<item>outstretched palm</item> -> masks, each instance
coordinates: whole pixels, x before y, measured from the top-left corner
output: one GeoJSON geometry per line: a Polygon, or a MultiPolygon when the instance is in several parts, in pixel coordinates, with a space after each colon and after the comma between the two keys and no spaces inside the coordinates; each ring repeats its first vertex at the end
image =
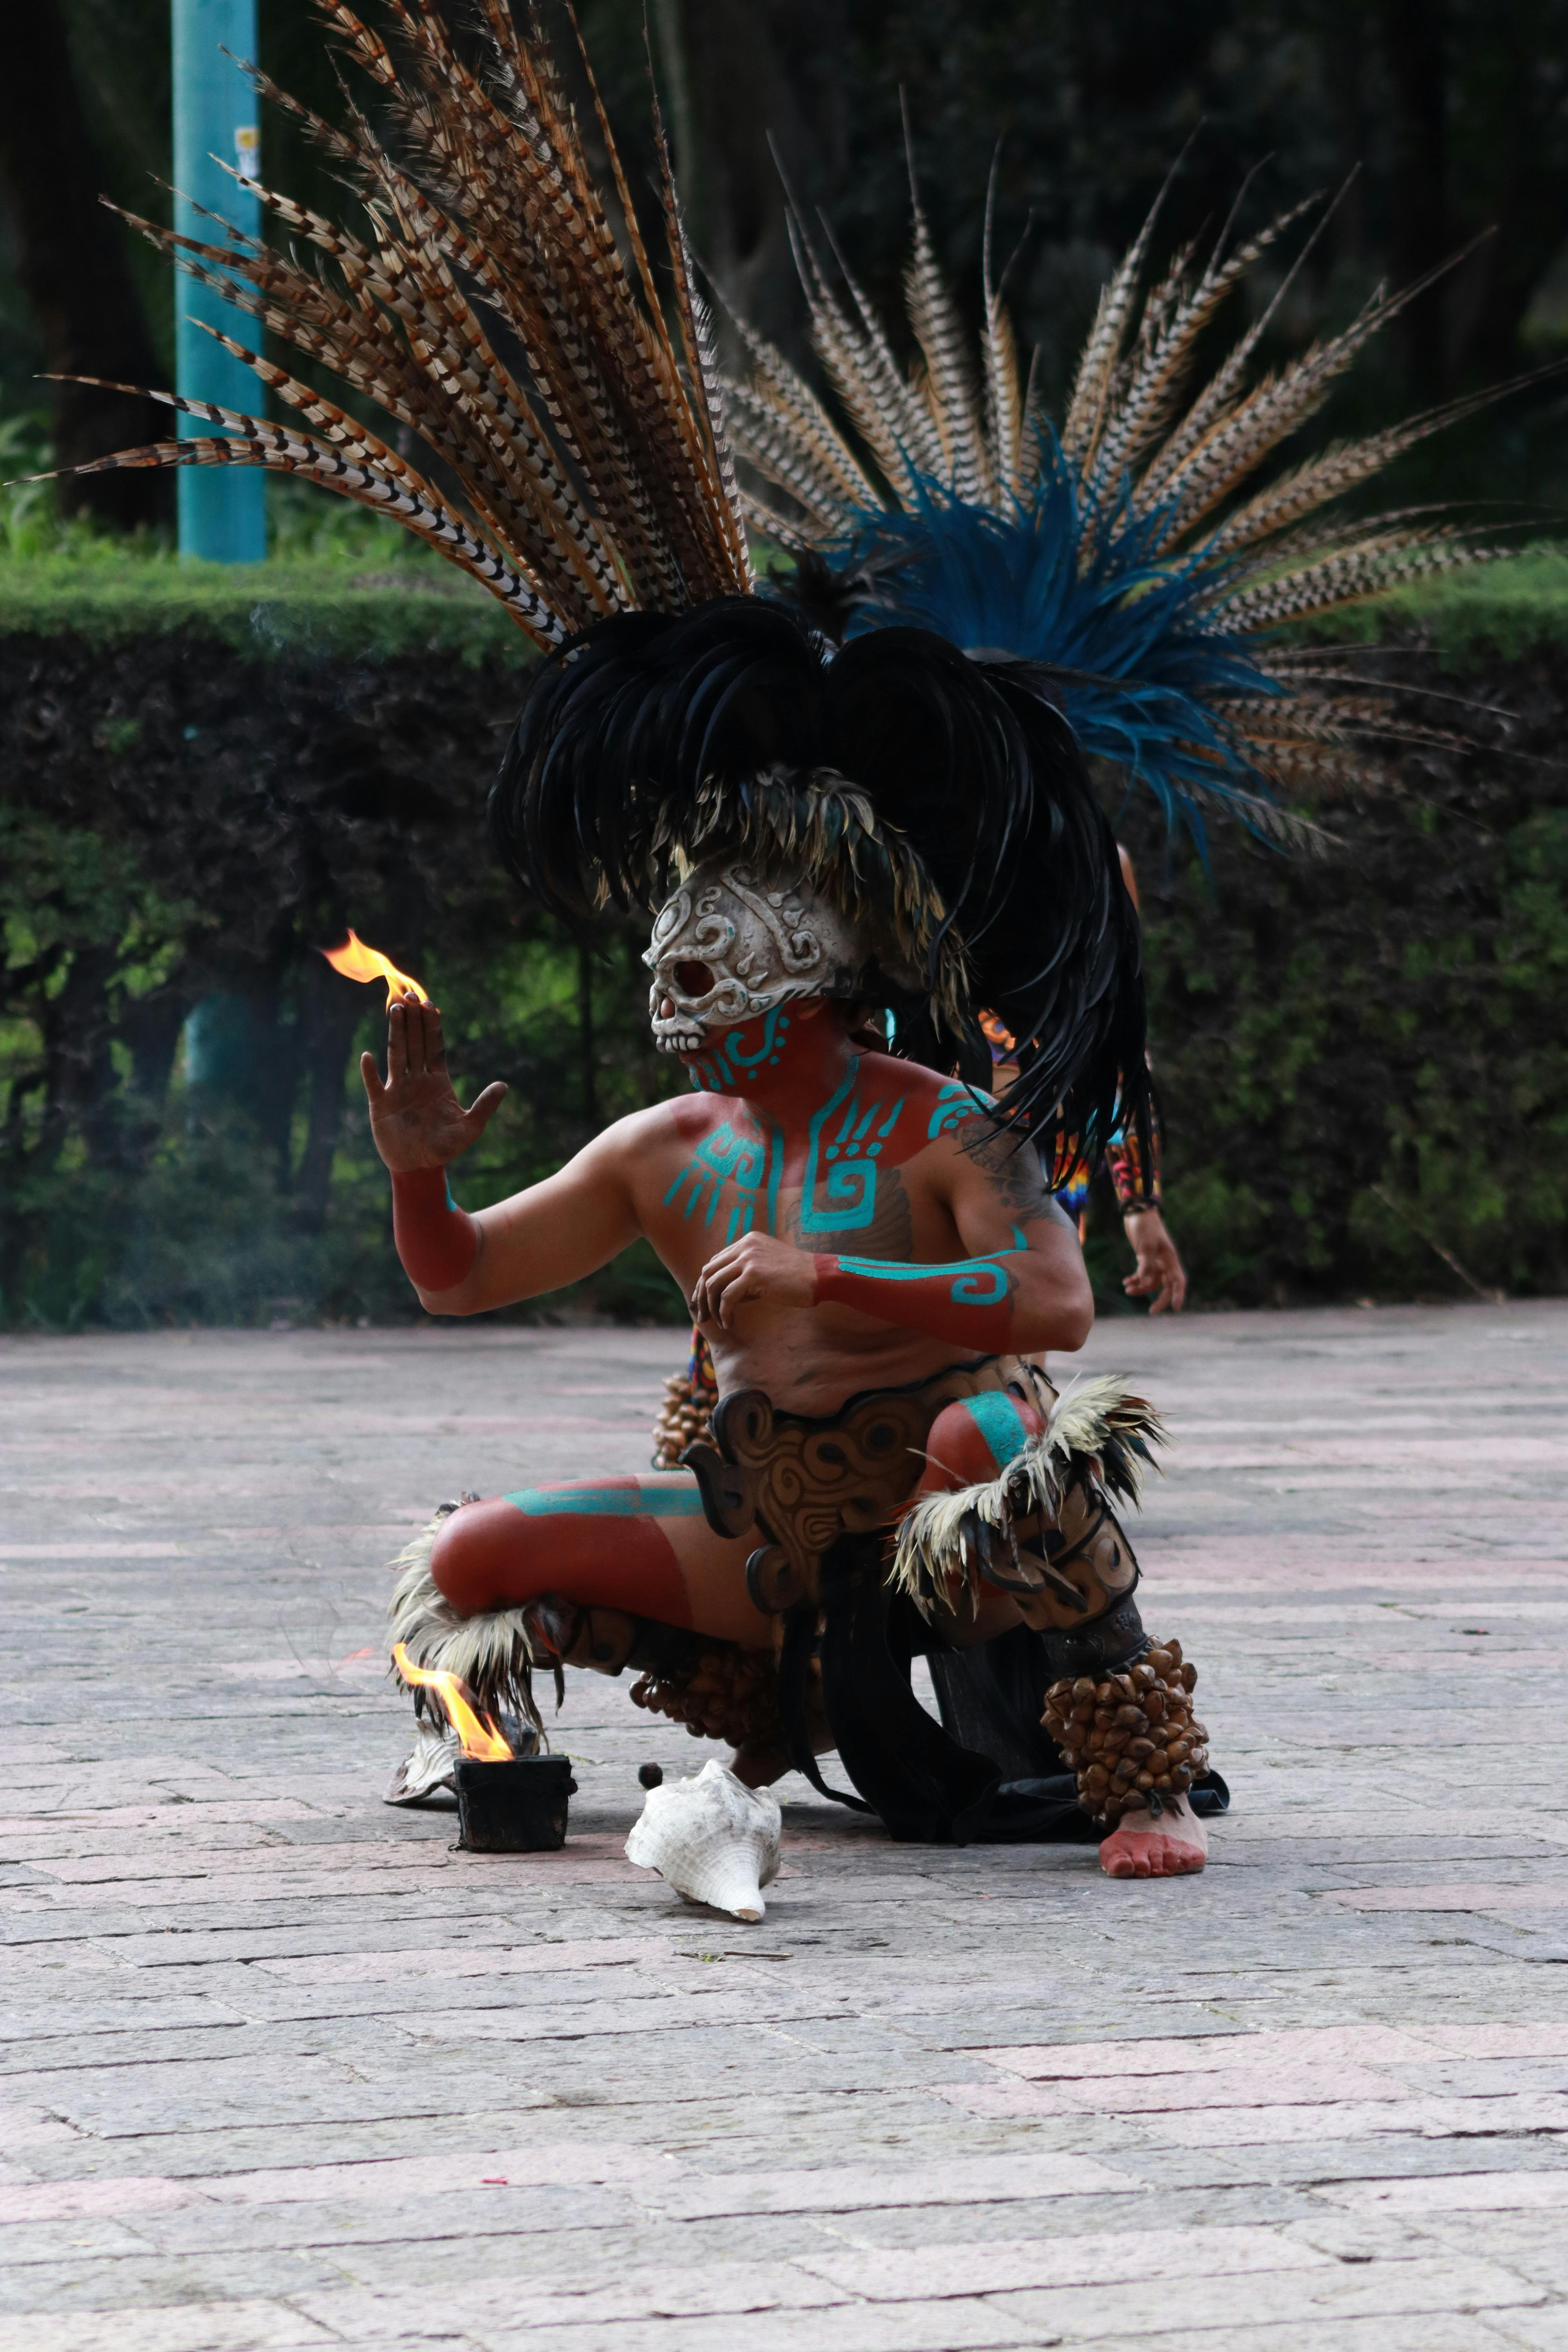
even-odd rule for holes
{"type": "Polygon", "coordinates": [[[384,1083],[374,1055],[364,1052],[360,1065],[369,1104],[373,1138],[384,1162],[395,1173],[445,1166],[475,1142],[508,1090],[502,1082],[492,1082],[466,1110],[451,1087],[437,1007],[409,997],[393,1003],[388,1009],[387,1075],[384,1083]]]}

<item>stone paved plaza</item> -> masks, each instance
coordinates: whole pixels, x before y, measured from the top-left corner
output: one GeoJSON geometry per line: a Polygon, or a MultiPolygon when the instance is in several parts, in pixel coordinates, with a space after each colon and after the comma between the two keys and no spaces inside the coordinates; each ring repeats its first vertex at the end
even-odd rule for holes
{"type": "Polygon", "coordinates": [[[379,1803],[409,1726],[381,1655],[382,1562],[443,1495],[645,1462],[651,1405],[679,1333],[475,1329],[14,1340],[0,1347],[5,1639],[0,2352],[249,2352],[249,2347],[540,2347],[540,2352],[921,2352],[1063,2344],[1210,2352],[1445,2352],[1568,2347],[1568,1850],[1563,1674],[1568,1306],[1529,1305],[1103,1323],[1083,1360],[1135,1371],[1169,1412],[1174,1456],[1144,1512],[1145,1618],[1198,1661],[1200,1706],[1236,1800],[1202,1879],[1112,1884],[1085,1851],[901,1848],[785,1782],[785,1870],[756,1928],[694,1911],[621,1856],[645,1759],[689,1771],[710,1751],[630,1706],[625,1685],[574,1675],[558,1731],[581,1782],[563,1853],[516,1859],[455,1853],[453,1819],[379,1803]]]}

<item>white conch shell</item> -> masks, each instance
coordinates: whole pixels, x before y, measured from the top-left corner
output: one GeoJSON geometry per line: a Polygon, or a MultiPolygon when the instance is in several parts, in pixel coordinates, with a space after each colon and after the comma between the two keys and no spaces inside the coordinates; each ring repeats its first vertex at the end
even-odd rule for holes
{"type": "Polygon", "coordinates": [[[763,1918],[766,1907],[761,1890],[777,1876],[782,1821],[778,1801],[765,1790],[749,1789],[717,1759],[708,1761],[697,1776],[652,1789],[626,1843],[626,1854],[637,1865],[655,1869],[682,1896],[752,1923],[763,1918]]]}

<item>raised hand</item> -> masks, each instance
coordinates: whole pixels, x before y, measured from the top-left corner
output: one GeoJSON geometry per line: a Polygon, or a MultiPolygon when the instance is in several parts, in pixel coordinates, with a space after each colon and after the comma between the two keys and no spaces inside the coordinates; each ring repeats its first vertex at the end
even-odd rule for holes
{"type": "Polygon", "coordinates": [[[475,1143],[508,1091],[503,1082],[492,1082],[466,1110],[451,1087],[437,1007],[406,995],[388,1005],[387,1075],[384,1083],[373,1053],[362,1055],[361,1070],[369,1105],[373,1140],[388,1169],[399,1173],[445,1166],[475,1143]]]}

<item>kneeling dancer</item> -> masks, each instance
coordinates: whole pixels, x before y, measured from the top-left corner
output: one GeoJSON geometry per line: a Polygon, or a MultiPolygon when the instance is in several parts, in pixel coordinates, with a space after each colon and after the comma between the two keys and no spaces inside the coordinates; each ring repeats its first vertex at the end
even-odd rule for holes
{"type": "Polygon", "coordinates": [[[1093,1307],[1074,1226],[1050,1198],[1037,1145],[1145,1117],[1138,932],[1112,840],[1068,727],[1013,665],[981,666],[931,633],[886,629],[830,654],[792,610],[739,600],[678,617],[611,621],[543,673],[520,720],[490,810],[500,853],[547,902],[579,917],[608,898],[658,904],[647,961],[656,1043],[683,1065],[692,1091],[612,1125],[553,1177],[471,1217],[454,1204],[445,1173],[501,1098],[492,1085],[465,1111],[448,1076],[437,1009],[407,999],[390,1007],[386,1074],[364,1057],[374,1136],[392,1175],[397,1249],[431,1313],[474,1314],[575,1282],[645,1235],[688,1297],[718,1374],[711,1441],[689,1444],[676,1472],[531,1486],[447,1507],[402,1555],[394,1629],[416,1664],[458,1670],[487,1706],[532,1714],[535,1667],[635,1671],[637,1700],[733,1744],[740,1776],[758,1785],[797,1765],[826,1794],[816,1756],[835,1748],[860,1805],[903,1839],[1095,1841],[1113,1874],[1167,1875],[1204,1866],[1205,1812],[1223,1809],[1178,1643],[1149,1642],[1136,1608],[1137,1560],[1110,1506],[1135,1494],[1159,1422],[1119,1381],[1089,1380],[1058,1395],[1037,1360],[1083,1345],[1093,1307]],[[1030,1043],[1002,1100],[965,1082],[985,1005],[1030,1043]],[[913,1696],[910,1661],[929,1655],[942,1722],[913,1696]]]}

